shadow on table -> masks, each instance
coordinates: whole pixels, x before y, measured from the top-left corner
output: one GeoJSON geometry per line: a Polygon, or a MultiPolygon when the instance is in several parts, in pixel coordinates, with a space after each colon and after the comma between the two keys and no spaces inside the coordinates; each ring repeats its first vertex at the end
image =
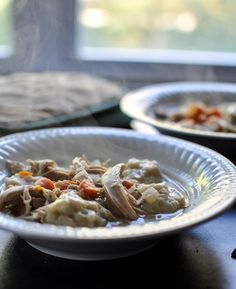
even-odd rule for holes
{"type": "Polygon", "coordinates": [[[73,261],[61,259],[46,255],[30,247],[25,241],[18,239],[14,239],[6,249],[1,259],[0,276],[0,289],[24,289],[28,288],[43,289],[64,288],[68,289],[81,288],[101,288],[105,289],[126,288],[167,288],[196,289],[209,288],[220,289],[224,287],[223,284],[224,277],[222,272],[213,253],[208,250],[204,244],[204,248],[195,247],[199,242],[198,237],[193,234],[183,234],[162,239],[155,247],[135,256],[111,261],[87,262],[73,261]]]}

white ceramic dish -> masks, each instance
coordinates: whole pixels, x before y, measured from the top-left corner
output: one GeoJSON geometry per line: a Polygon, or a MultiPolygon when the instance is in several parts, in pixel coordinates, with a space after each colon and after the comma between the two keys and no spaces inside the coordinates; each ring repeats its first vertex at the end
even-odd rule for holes
{"type": "Polygon", "coordinates": [[[188,128],[185,128],[161,119],[156,118],[155,113],[155,109],[159,107],[159,111],[173,110],[190,100],[201,100],[211,105],[218,105],[227,102],[236,102],[236,84],[229,83],[193,82],[177,82],[175,83],[170,83],[153,85],[145,87],[129,93],[122,98],[120,105],[123,112],[132,118],[146,123],[155,127],[162,133],[168,135],[178,137],[195,142],[215,150],[236,161],[236,153],[235,149],[236,141],[236,134],[234,133],[214,132],[188,128]]]}
{"type": "Polygon", "coordinates": [[[84,153],[91,159],[99,158],[104,159],[110,158],[117,162],[125,161],[131,157],[155,159],[159,161],[163,173],[168,182],[174,187],[182,191],[188,200],[190,205],[183,214],[173,218],[138,225],[134,225],[112,228],[76,228],[34,223],[19,219],[0,213],[0,227],[16,234],[27,241],[34,247],[46,253],[60,257],[83,260],[95,260],[108,259],[131,255],[153,245],[161,237],[190,227],[205,221],[221,213],[234,203],[236,191],[235,167],[226,159],[213,151],[192,143],[165,136],[153,136],[139,133],[129,130],[102,128],[81,128],[63,128],[40,130],[12,135],[0,139],[0,184],[3,184],[7,172],[5,166],[5,159],[18,160],[22,161],[28,158],[38,159],[45,158],[51,158],[61,162],[68,162],[75,156],[84,153]]]}

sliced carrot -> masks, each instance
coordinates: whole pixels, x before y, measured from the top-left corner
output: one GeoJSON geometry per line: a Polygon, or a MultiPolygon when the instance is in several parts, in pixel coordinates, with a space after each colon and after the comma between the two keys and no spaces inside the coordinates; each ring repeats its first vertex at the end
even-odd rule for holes
{"type": "Polygon", "coordinates": [[[24,178],[29,176],[32,176],[32,172],[28,171],[21,171],[19,172],[18,173],[21,178],[24,178]]]}
{"type": "Polygon", "coordinates": [[[134,184],[134,183],[128,180],[124,180],[122,183],[125,188],[130,189],[134,184]]]}
{"type": "Polygon", "coordinates": [[[79,185],[80,183],[79,181],[65,180],[61,181],[57,181],[55,184],[55,186],[61,189],[61,190],[65,190],[67,189],[69,185],[79,185]]]}
{"type": "Polygon", "coordinates": [[[211,116],[222,117],[222,115],[221,111],[217,108],[213,108],[209,111],[209,115],[211,116]]]}
{"type": "Polygon", "coordinates": [[[38,185],[46,189],[53,190],[55,187],[54,183],[49,179],[45,177],[44,177],[42,178],[41,178],[35,182],[35,185],[38,185]]]}
{"type": "Polygon", "coordinates": [[[38,185],[36,185],[35,187],[34,185],[34,190],[36,191],[40,191],[38,192],[43,191],[44,188],[42,186],[38,185]]]}
{"type": "Polygon", "coordinates": [[[187,109],[186,113],[186,117],[189,118],[194,119],[192,120],[198,121],[201,116],[205,114],[206,114],[206,113],[202,107],[194,104],[190,104],[187,109]]]}
{"type": "Polygon", "coordinates": [[[69,180],[62,180],[64,181],[59,181],[56,183],[56,187],[60,188],[62,190],[66,190],[71,183],[69,180]]]}
{"type": "Polygon", "coordinates": [[[97,188],[92,184],[86,181],[83,181],[81,182],[79,188],[80,186],[82,196],[86,198],[93,199],[97,198],[98,196],[99,189],[97,188]]]}

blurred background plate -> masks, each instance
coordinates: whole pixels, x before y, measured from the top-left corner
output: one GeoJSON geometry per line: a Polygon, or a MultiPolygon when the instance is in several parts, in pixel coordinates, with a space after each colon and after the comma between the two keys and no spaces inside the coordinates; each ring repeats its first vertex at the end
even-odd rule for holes
{"type": "Polygon", "coordinates": [[[236,84],[227,83],[187,82],[180,82],[178,83],[171,83],[159,85],[154,85],[142,88],[129,93],[122,98],[120,106],[122,111],[127,115],[134,119],[144,122],[157,128],[160,132],[164,134],[181,138],[195,142],[213,149],[223,154],[235,162],[236,158],[236,152],[235,148],[236,142],[236,134],[234,133],[213,132],[181,127],[172,123],[171,124],[164,120],[157,119],[155,115],[155,110],[157,109],[165,111],[166,109],[175,108],[181,105],[190,99],[195,101],[202,100],[212,106],[227,102],[236,102],[236,84]]]}
{"type": "Polygon", "coordinates": [[[33,129],[60,126],[96,125],[107,126],[121,126],[126,124],[126,117],[119,110],[119,101],[124,92],[124,88],[114,82],[89,74],[78,72],[56,72],[24,73],[23,72],[4,75],[0,75],[0,136],[12,133],[22,131],[33,129]]]}

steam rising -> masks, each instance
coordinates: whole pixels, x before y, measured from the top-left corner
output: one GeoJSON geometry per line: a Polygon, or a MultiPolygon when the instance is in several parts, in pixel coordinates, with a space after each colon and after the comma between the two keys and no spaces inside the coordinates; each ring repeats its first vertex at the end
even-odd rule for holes
{"type": "MultiPolygon", "coordinates": [[[[15,108],[23,101],[25,104],[23,110],[17,112],[22,114],[22,119],[30,119],[35,120],[36,114],[35,107],[38,107],[40,99],[35,98],[41,93],[41,104],[45,113],[53,109],[52,103],[54,100],[55,106],[63,108],[63,112],[71,113],[75,98],[79,99],[84,109],[84,104],[87,100],[87,106],[93,106],[95,102],[88,103],[89,99],[87,94],[90,90],[90,96],[94,99],[101,97],[101,91],[99,84],[96,91],[88,87],[93,88],[94,84],[97,80],[90,78],[91,84],[80,75],[74,80],[74,84],[81,81],[81,89],[75,88],[75,92],[71,95],[71,99],[67,99],[73,88],[73,82],[66,81],[66,76],[57,77],[52,73],[45,74],[45,72],[55,70],[68,70],[67,65],[71,52],[65,49],[64,42],[69,41],[68,30],[70,18],[62,7],[68,3],[61,1],[50,1],[25,0],[21,1],[14,1],[14,13],[13,17],[14,21],[15,39],[14,56],[9,61],[9,72],[43,71],[47,80],[43,81],[43,76],[31,75],[13,76],[13,86],[15,85],[19,95],[19,101],[12,103],[15,108]],[[65,94],[56,86],[60,83],[64,84],[65,94]],[[68,84],[68,93],[67,92],[65,88],[68,84]],[[42,88],[45,83],[45,89],[42,88]]],[[[98,125],[92,114],[83,124],[98,125]]],[[[115,92],[111,92],[111,98],[123,95],[120,89],[119,93],[115,92]]],[[[14,89],[10,85],[7,94],[15,94],[14,89]]],[[[110,93],[104,92],[104,97],[110,93]]],[[[112,85],[107,83],[108,88],[112,85]]],[[[74,108],[78,110],[78,106],[74,108]]]]}

